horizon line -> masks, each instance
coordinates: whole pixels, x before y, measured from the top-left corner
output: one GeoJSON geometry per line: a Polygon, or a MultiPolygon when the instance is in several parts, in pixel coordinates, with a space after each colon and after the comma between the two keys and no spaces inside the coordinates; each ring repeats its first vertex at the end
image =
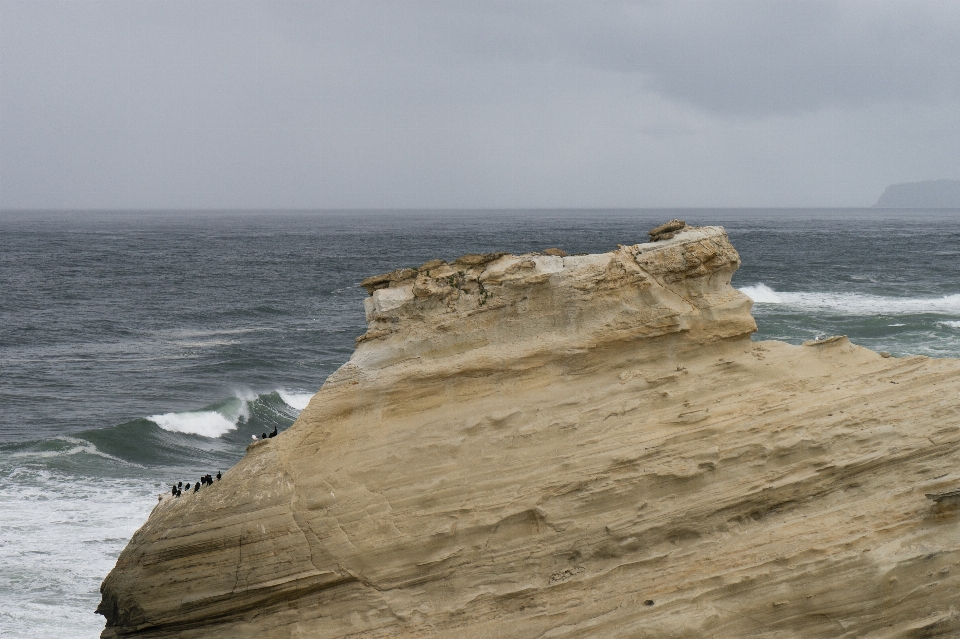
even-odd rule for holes
{"type": "Polygon", "coordinates": [[[875,205],[865,206],[649,206],[627,207],[314,207],[282,207],[260,208],[206,207],[189,208],[185,207],[157,208],[152,207],[138,208],[133,207],[121,208],[0,208],[0,214],[17,213],[119,213],[128,212],[161,213],[197,212],[206,213],[308,212],[315,213],[358,212],[451,212],[544,211],[663,211],[667,210],[686,211],[721,210],[760,211],[767,210],[786,211],[849,210],[894,210],[939,211],[960,210],[958,207],[879,207],[875,205]]]}

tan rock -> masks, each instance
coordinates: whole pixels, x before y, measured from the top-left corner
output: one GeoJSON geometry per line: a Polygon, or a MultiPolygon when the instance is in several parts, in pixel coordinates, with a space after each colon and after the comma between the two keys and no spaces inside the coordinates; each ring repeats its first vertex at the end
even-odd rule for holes
{"type": "Polygon", "coordinates": [[[376,290],[395,286],[399,283],[406,282],[416,277],[418,273],[417,269],[407,268],[402,268],[389,273],[370,277],[363,280],[360,284],[363,287],[371,294],[376,290]]]}
{"type": "Polygon", "coordinates": [[[681,220],[675,219],[658,226],[648,232],[651,242],[656,242],[673,238],[678,232],[686,226],[686,223],[681,220]]]}
{"type": "Polygon", "coordinates": [[[803,347],[774,342],[751,343],[750,300],[729,285],[740,260],[721,228],[686,228],[670,239],[588,256],[508,255],[456,266],[449,275],[389,279],[365,301],[370,329],[349,361],[329,378],[293,427],[276,438],[250,444],[246,457],[210,488],[158,504],[102,585],[106,637],[250,638],[351,637],[848,637],[957,636],[960,632],[955,593],[960,582],[960,522],[952,493],[960,486],[960,362],[914,357],[886,358],[838,338],[803,347]]]}

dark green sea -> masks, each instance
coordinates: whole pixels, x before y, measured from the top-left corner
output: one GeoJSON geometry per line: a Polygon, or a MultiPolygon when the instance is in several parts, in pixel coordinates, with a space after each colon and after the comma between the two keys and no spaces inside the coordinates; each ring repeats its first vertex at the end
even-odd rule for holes
{"type": "Polygon", "coordinates": [[[230,468],[254,435],[288,427],[325,378],[350,357],[355,338],[365,331],[360,280],[369,275],[466,253],[500,251],[523,252],[558,246],[571,253],[604,251],[645,240],[647,229],[676,216],[696,225],[723,224],[744,263],[733,283],[756,301],[757,337],[797,343],[820,336],[846,333],[854,343],[899,355],[960,356],[960,210],[650,210],[218,212],[0,212],[0,634],[4,637],[97,638],[104,622],[95,613],[99,585],[127,541],[171,483],[230,468]]]}

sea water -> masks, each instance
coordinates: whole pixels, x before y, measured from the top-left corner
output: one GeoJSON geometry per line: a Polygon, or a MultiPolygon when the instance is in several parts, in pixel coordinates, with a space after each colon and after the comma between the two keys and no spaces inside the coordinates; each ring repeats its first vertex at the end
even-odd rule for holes
{"type": "Polygon", "coordinates": [[[128,540],[171,484],[226,470],[240,459],[253,436],[289,426],[330,373],[350,357],[356,337],[365,331],[360,280],[369,275],[468,253],[497,251],[526,252],[557,246],[571,253],[600,252],[646,240],[646,230],[670,218],[725,226],[744,263],[733,284],[754,299],[759,338],[795,342],[844,333],[855,343],[899,355],[960,356],[960,211],[792,210],[513,211],[0,213],[0,637],[97,638],[104,620],[95,614],[100,584],[128,540]]]}

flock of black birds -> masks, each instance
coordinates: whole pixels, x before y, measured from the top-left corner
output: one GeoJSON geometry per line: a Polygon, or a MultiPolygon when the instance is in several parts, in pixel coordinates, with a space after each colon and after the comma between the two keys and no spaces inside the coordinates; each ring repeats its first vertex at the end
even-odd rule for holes
{"type": "MultiPolygon", "coordinates": [[[[171,493],[173,497],[180,497],[185,489],[188,493],[191,488],[191,484],[189,482],[184,486],[182,481],[172,486],[172,490],[171,493]]],[[[202,485],[212,485],[214,482],[214,478],[208,474],[201,477],[199,481],[194,484],[193,492],[198,492],[202,485]]],[[[221,481],[222,476],[219,470],[216,476],[216,481],[221,481]]]]}
{"type": "MultiPolygon", "coordinates": [[[[184,490],[189,492],[192,484],[188,482],[185,486],[182,481],[172,486],[171,495],[174,497],[180,497],[184,490]]],[[[201,477],[199,481],[193,484],[193,492],[198,492],[202,485],[212,485],[214,482],[214,478],[208,474],[201,477]]],[[[274,438],[278,433],[277,428],[275,425],[273,430],[270,434],[264,433],[261,435],[261,439],[274,438]]],[[[219,470],[216,476],[216,481],[220,481],[222,476],[219,470]]],[[[252,435],[253,439],[257,439],[256,435],[252,435]]]]}
{"type": "MultiPolygon", "coordinates": [[[[278,432],[277,430],[277,426],[275,425],[273,430],[269,435],[266,433],[262,433],[260,439],[263,439],[272,438],[276,436],[278,432]]],[[[256,435],[252,435],[252,439],[257,440],[257,436],[256,435]]]]}

